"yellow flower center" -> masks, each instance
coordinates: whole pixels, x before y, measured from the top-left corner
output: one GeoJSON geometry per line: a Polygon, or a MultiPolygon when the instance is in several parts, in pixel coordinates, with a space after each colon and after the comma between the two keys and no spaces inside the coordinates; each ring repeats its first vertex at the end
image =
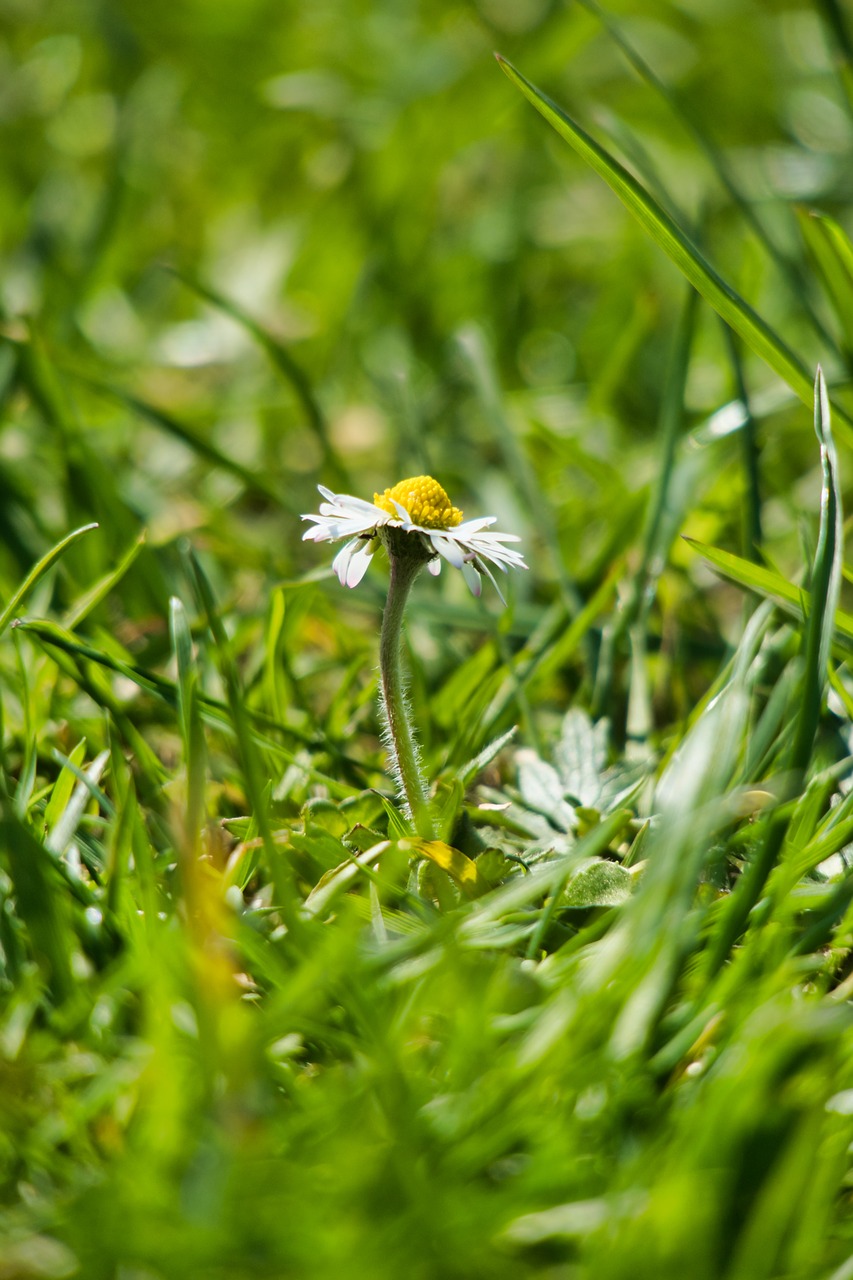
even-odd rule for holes
{"type": "Polygon", "coordinates": [[[396,518],[397,513],[393,505],[395,501],[405,508],[414,523],[430,529],[447,529],[455,527],[462,521],[463,515],[462,511],[452,506],[445,490],[431,476],[418,476],[401,481],[392,488],[387,488],[382,495],[374,493],[374,504],[396,518]]]}

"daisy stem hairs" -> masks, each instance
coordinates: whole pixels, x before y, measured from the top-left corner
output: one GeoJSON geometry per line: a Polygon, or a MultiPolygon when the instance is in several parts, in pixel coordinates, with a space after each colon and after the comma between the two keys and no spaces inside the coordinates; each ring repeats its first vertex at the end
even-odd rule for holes
{"type": "Polygon", "coordinates": [[[423,770],[410,713],[402,666],[402,625],[405,608],[411,587],[424,562],[411,557],[398,556],[392,552],[390,556],[390,579],[380,636],[380,669],[382,705],[386,722],[388,743],[396,769],[397,778],[418,835],[424,839],[436,839],[436,832],[429,797],[428,785],[423,770]]]}
{"type": "Polygon", "coordinates": [[[373,503],[318,487],[324,500],[319,513],[302,516],[312,523],[302,539],[318,542],[347,540],[332,563],[341,584],[353,588],[362,580],[379,541],[386,548],[392,571],[380,638],[380,662],[382,697],[389,746],[399,787],[419,837],[434,840],[436,828],[407,701],[402,666],[401,643],[403,615],[411,586],[424,565],[436,576],[443,560],[460,570],[475,597],[481,594],[483,576],[488,578],[504,601],[492,568],[506,574],[510,568],[528,568],[520,554],[506,545],[521,540],[515,535],[492,532],[496,517],[483,517],[463,522],[463,512],[452,506],[444,489],[428,475],[405,480],[375,496],[373,503]]]}

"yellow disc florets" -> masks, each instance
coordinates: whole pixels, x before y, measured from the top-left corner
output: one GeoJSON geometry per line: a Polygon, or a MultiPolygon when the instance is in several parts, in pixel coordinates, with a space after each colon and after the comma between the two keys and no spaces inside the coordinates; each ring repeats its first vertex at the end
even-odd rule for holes
{"type": "Polygon", "coordinates": [[[401,481],[392,488],[387,488],[382,495],[374,494],[374,504],[392,516],[398,516],[393,504],[397,502],[406,510],[414,523],[429,529],[448,529],[459,525],[463,517],[462,511],[452,506],[445,490],[431,476],[418,476],[401,481]]]}

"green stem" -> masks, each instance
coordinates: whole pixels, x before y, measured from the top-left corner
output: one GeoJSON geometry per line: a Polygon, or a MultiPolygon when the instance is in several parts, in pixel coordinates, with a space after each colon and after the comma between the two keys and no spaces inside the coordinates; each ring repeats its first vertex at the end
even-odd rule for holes
{"type": "Polygon", "coordinates": [[[418,835],[425,839],[436,839],[436,832],[428,796],[428,789],[422,770],[417,746],[407,704],[402,667],[401,639],[404,610],[410,589],[424,562],[418,558],[397,554],[389,547],[391,573],[388,595],[383,617],[380,641],[380,665],[383,702],[387,723],[391,750],[397,770],[399,782],[405,796],[418,835]]]}

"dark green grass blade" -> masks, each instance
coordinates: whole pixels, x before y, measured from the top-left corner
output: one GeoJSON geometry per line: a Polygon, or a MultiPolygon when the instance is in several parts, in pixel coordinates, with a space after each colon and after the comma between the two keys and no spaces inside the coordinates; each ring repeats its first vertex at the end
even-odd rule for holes
{"type": "Polygon", "coordinates": [[[190,628],[182,602],[174,596],[170,602],[170,631],[177,667],[178,716],[182,739],[187,782],[187,792],[183,815],[183,849],[185,882],[192,882],[196,863],[200,852],[200,839],[205,805],[206,747],[199,695],[199,682],[190,628]]]}
{"type": "Polygon", "coordinates": [[[66,921],[63,897],[65,889],[53,859],[11,810],[8,801],[4,800],[0,820],[0,856],[6,864],[14,887],[17,909],[28,930],[33,948],[48,985],[56,1001],[60,1003],[73,993],[74,987],[70,964],[71,934],[66,921]]]}
{"type": "Polygon", "coordinates": [[[70,608],[64,619],[64,625],[70,631],[74,630],[93,610],[97,608],[120,583],[133,565],[146,543],[146,534],[144,530],[121,558],[116,566],[107,573],[78,599],[70,608]]]}
{"type": "Polygon", "coordinates": [[[814,259],[821,276],[827,296],[830,298],[843,330],[845,347],[848,353],[853,352],[853,245],[843,228],[832,217],[812,211],[800,211],[799,224],[804,239],[814,259]]]}
{"type": "Polygon", "coordinates": [[[817,0],[817,6],[822,11],[834,41],[836,57],[839,65],[839,72],[851,114],[853,116],[853,29],[850,24],[849,17],[845,12],[839,0],[817,0]]]}
{"type": "Polygon", "coordinates": [[[726,193],[784,276],[792,294],[803,309],[815,331],[822,341],[837,350],[836,344],[811,305],[806,292],[808,285],[798,263],[784,252],[770,234],[756,210],[755,204],[745,197],[735,181],[722,153],[697,119],[687,103],[658,76],[608,14],[593,0],[580,0],[581,5],[596,17],[640,77],[659,94],[708,159],[726,193]]]}
{"type": "MultiPolygon", "coordinates": [[[[804,403],[811,405],[813,398],[812,380],[806,367],[774,331],[712,267],[689,237],[650,196],[636,179],[557,105],[500,56],[496,55],[503,71],[548,122],[611,188],[626,207],[696,289],[753,350],[784,380],[804,403]]],[[[833,408],[842,421],[845,441],[853,446],[853,424],[846,413],[836,404],[833,408]]]]}

